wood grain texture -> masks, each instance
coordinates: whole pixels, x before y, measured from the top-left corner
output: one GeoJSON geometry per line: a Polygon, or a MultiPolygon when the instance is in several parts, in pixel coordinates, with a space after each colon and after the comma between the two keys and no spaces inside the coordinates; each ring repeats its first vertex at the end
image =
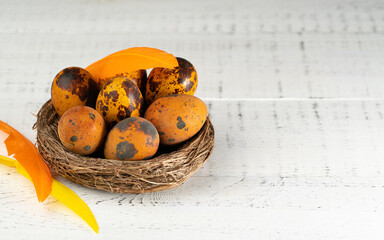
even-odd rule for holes
{"type": "MultiPolygon", "coordinates": [[[[84,0],[56,1],[40,0],[29,3],[23,1],[0,0],[0,119],[12,125],[33,141],[37,135],[31,128],[35,120],[33,115],[50,96],[50,83],[58,71],[69,66],[84,66],[112,52],[134,46],[156,47],[189,59],[197,69],[200,81],[196,95],[205,99],[215,127],[216,139],[214,152],[206,164],[182,186],[177,189],[150,194],[111,194],[85,188],[61,179],[67,185],[80,195],[91,207],[101,227],[100,239],[318,239],[383,239],[384,231],[381,226],[384,219],[384,164],[383,160],[384,124],[384,56],[384,1],[328,0],[323,1],[307,0],[178,1],[168,0],[160,1],[104,1],[84,0]]],[[[31,184],[13,169],[0,165],[0,239],[88,239],[96,237],[81,220],[51,197],[45,204],[38,204],[31,184]]]]}
{"type": "Polygon", "coordinates": [[[30,85],[37,82],[42,86],[34,89],[36,95],[45,94],[47,87],[57,72],[66,67],[75,65],[84,67],[96,60],[112,52],[134,46],[148,46],[160,48],[188,59],[197,67],[200,81],[197,93],[201,97],[231,98],[235,97],[256,98],[275,98],[298,97],[309,98],[366,97],[377,98],[383,95],[384,36],[383,1],[354,1],[350,0],[326,1],[244,1],[164,1],[160,4],[153,0],[147,1],[34,1],[34,4],[26,4],[22,1],[2,1],[0,8],[0,43],[2,47],[0,65],[5,67],[1,76],[4,81],[17,83],[7,87],[16,92],[23,85],[30,85]]]}

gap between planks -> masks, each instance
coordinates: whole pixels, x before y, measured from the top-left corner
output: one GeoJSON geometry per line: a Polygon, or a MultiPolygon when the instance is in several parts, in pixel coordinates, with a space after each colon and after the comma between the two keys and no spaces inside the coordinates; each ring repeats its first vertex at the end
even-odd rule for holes
{"type": "Polygon", "coordinates": [[[357,98],[347,98],[349,97],[343,98],[315,98],[317,97],[311,98],[296,98],[292,97],[286,98],[272,98],[274,97],[268,98],[209,98],[203,97],[202,100],[209,101],[384,101],[384,98],[363,98],[365,97],[357,98]]]}

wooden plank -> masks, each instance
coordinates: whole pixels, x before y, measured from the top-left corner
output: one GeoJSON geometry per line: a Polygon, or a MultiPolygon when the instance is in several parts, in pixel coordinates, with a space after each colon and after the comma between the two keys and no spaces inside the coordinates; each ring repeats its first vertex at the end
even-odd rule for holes
{"type": "MultiPolygon", "coordinates": [[[[203,97],[220,98],[331,98],[346,97],[381,98],[383,94],[384,60],[384,21],[381,1],[362,1],[357,4],[353,1],[291,1],[287,3],[283,1],[224,1],[215,5],[208,1],[191,1],[187,4],[167,0],[160,7],[153,1],[140,2],[104,1],[73,1],[71,5],[65,1],[34,1],[34,5],[27,5],[20,1],[2,1],[0,9],[0,39],[1,51],[0,65],[2,65],[0,90],[8,94],[16,92],[33,91],[28,97],[38,98],[43,94],[47,97],[52,78],[63,68],[76,65],[85,67],[90,63],[112,52],[134,46],[150,46],[160,48],[189,59],[197,68],[200,81],[196,95],[203,97]]],[[[4,94],[1,98],[10,98],[4,94]]]]}
{"type": "Polygon", "coordinates": [[[242,0],[238,1],[224,0],[219,2],[199,0],[184,2],[169,0],[164,0],[160,5],[157,0],[139,1],[95,1],[91,0],[81,1],[72,0],[64,2],[60,1],[39,0],[27,5],[23,0],[4,0],[0,2],[1,10],[0,21],[2,25],[0,32],[7,33],[69,33],[73,34],[98,32],[103,34],[118,33],[194,33],[199,32],[208,33],[247,34],[255,32],[281,33],[286,32],[294,33],[317,32],[332,33],[336,32],[375,33],[384,31],[382,12],[383,2],[379,0],[366,1],[340,0],[326,0],[322,1],[310,0],[298,0],[292,1],[276,0],[268,1],[242,0]]]}
{"type": "MultiPolygon", "coordinates": [[[[321,239],[328,238],[349,239],[371,233],[373,237],[384,236],[380,227],[383,220],[384,170],[382,141],[384,134],[383,101],[363,100],[316,100],[234,101],[216,100],[207,102],[216,131],[216,145],[212,156],[207,163],[180,188],[152,194],[111,194],[89,189],[64,181],[82,197],[95,212],[103,231],[101,237],[110,238],[124,236],[148,238],[154,234],[160,234],[160,238],[184,236],[187,240],[196,237],[197,231],[203,238],[214,237],[246,239],[250,236],[268,239],[284,238],[321,239]]],[[[16,236],[25,237],[29,234],[38,235],[42,229],[55,228],[55,231],[48,231],[47,238],[55,235],[69,237],[77,235],[85,239],[90,236],[86,226],[52,199],[43,206],[38,206],[32,186],[12,169],[0,167],[0,212],[2,216],[11,216],[0,220],[2,236],[16,236]]],[[[23,129],[30,128],[32,119],[26,118],[24,123],[17,119],[15,124],[23,129]]],[[[25,111],[19,108],[8,115],[5,119],[11,121],[25,111]]],[[[25,109],[30,112],[39,107],[39,103],[26,104],[25,109]]],[[[10,101],[2,112],[16,108],[10,101]]],[[[27,135],[32,136],[31,130],[26,130],[27,135]]]]}
{"type": "Polygon", "coordinates": [[[177,56],[182,56],[190,60],[196,67],[199,77],[199,86],[196,93],[200,97],[219,98],[326,98],[354,98],[358,97],[371,98],[381,98],[384,94],[384,67],[384,36],[380,34],[328,34],[324,35],[313,33],[299,35],[285,34],[252,34],[248,36],[192,35],[174,36],[170,41],[168,34],[159,34],[155,38],[147,34],[141,34],[142,39],[126,34],[114,34],[110,35],[96,34],[79,34],[75,42],[71,34],[0,34],[0,42],[2,46],[0,63],[3,67],[0,89],[4,94],[0,98],[7,99],[15,92],[24,94],[35,99],[42,95],[49,97],[50,86],[53,78],[62,69],[69,66],[85,66],[109,53],[132,46],[152,46],[172,52],[177,56]]]}

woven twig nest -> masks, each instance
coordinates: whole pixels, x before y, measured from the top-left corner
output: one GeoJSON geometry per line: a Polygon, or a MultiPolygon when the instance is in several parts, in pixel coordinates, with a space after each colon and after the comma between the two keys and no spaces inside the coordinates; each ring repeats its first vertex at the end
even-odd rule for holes
{"type": "Polygon", "coordinates": [[[213,149],[214,141],[214,128],[208,117],[206,122],[202,128],[194,137],[187,141],[172,152],[160,154],[149,160],[131,161],[114,160],[84,156],[70,152],[63,146],[59,139],[57,129],[59,118],[54,109],[50,100],[42,106],[37,116],[37,121],[34,126],[37,131],[37,141],[39,152],[52,170],[61,176],[69,180],[87,187],[118,193],[142,193],[159,191],[174,188],[180,185],[206,162],[213,149]]]}

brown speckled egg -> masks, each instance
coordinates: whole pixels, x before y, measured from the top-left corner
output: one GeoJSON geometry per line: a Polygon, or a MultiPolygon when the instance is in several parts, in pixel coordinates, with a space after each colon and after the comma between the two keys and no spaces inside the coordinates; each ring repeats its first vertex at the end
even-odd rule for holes
{"type": "Polygon", "coordinates": [[[144,100],[138,88],[134,82],[124,77],[117,77],[112,79],[105,84],[103,88],[100,92],[96,104],[96,109],[103,117],[107,124],[111,128],[118,122],[126,118],[131,117],[139,117],[144,109],[144,100]]]}
{"type": "Polygon", "coordinates": [[[63,145],[69,150],[75,153],[86,155],[88,155],[94,152],[100,148],[104,142],[104,138],[106,134],[106,125],[101,115],[95,110],[89,107],[85,106],[76,106],[66,111],[61,117],[58,124],[58,131],[59,137],[63,145]]]}
{"type": "Polygon", "coordinates": [[[178,64],[180,66],[174,69],[158,68],[154,68],[150,73],[147,80],[146,89],[145,100],[148,105],[157,99],[166,96],[176,94],[184,94],[193,95],[197,89],[198,79],[196,71],[193,65],[188,61],[182,58],[177,58],[178,64]]]}
{"type": "Polygon", "coordinates": [[[119,77],[125,77],[131,80],[137,85],[141,92],[144,97],[145,95],[145,90],[146,86],[147,76],[146,70],[136,70],[138,71],[119,73],[114,76],[114,77],[110,78],[103,79],[99,79],[98,86],[99,90],[101,90],[105,84],[107,82],[115,77],[119,77]]]}
{"type": "Polygon", "coordinates": [[[94,93],[92,88],[94,81],[90,73],[83,68],[75,67],[69,67],[59,72],[54,79],[51,88],[51,97],[53,105],[58,115],[61,116],[69,109],[75,106],[86,106],[90,91],[91,92],[94,93]]]}
{"type": "Polygon", "coordinates": [[[139,117],[132,117],[123,120],[116,124],[109,133],[104,147],[104,154],[105,158],[109,159],[130,160],[138,160],[147,159],[153,156],[157,151],[159,144],[159,136],[157,131],[153,124],[143,118],[139,117]]]}
{"type": "Polygon", "coordinates": [[[159,133],[161,143],[165,145],[172,145],[180,143],[192,137],[199,131],[206,121],[207,115],[207,108],[204,102],[200,99],[194,96],[183,94],[179,95],[172,95],[157,99],[148,108],[145,113],[144,118],[151,122],[155,126],[159,133]]]}

